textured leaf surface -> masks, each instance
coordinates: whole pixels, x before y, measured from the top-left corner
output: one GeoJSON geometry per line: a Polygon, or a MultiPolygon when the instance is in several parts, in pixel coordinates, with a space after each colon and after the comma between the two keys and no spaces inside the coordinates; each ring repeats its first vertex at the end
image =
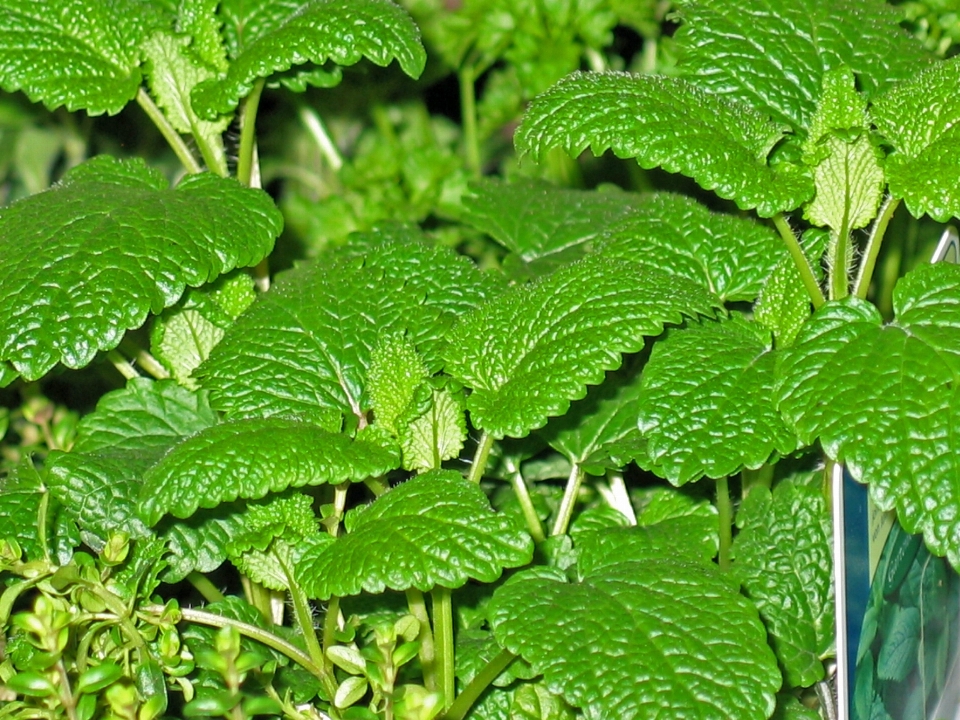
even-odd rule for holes
{"type": "Polygon", "coordinates": [[[588,147],[597,155],[610,148],[619,158],[633,157],[646,169],[660,166],[670,172],[681,173],[724,198],[734,200],[741,209],[755,209],[763,217],[796,208],[813,195],[813,185],[805,171],[785,164],[773,169],[765,160],[785,129],[748,106],[706,92],[679,78],[628,75],[624,73],[574,73],[534,100],[514,138],[519,152],[530,152],[536,159],[551,147],[561,147],[576,156],[588,147]]]}
{"type": "Polygon", "coordinates": [[[527,564],[532,559],[533,543],[526,533],[516,530],[508,519],[492,510],[484,493],[477,485],[450,471],[431,471],[411,479],[378,498],[374,503],[354,512],[355,517],[348,522],[349,533],[328,546],[306,553],[297,567],[297,574],[308,596],[319,599],[357,594],[362,590],[378,594],[386,588],[397,590],[416,588],[426,592],[436,586],[458,588],[470,579],[493,583],[506,568],[527,564]]]}
{"type": "Polygon", "coordinates": [[[960,270],[952,264],[922,265],[901,280],[894,292],[895,323],[884,326],[875,307],[857,299],[825,305],[802,329],[793,347],[784,351],[778,368],[780,409],[806,445],[819,438],[828,456],[845,464],[855,479],[870,483],[871,496],[883,510],[896,507],[900,521],[909,532],[922,532],[931,551],[946,556],[955,567],[960,565],[960,525],[954,510],[960,502],[960,443],[955,432],[960,404],[956,381],[960,368],[960,270]]]}
{"type": "Polygon", "coordinates": [[[762,0],[703,0],[681,6],[682,24],[675,37],[682,55],[680,67],[685,77],[706,90],[745,102],[795,129],[809,128],[825,71],[845,64],[855,73],[868,99],[875,97],[901,80],[912,76],[927,59],[921,45],[900,28],[901,13],[879,0],[800,0],[784,3],[762,0]]]}
{"type": "Polygon", "coordinates": [[[41,502],[48,491],[31,460],[23,460],[4,477],[0,481],[0,539],[15,539],[20,546],[27,561],[44,559],[48,551],[54,560],[65,564],[80,541],[71,516],[56,499],[48,500],[46,538],[47,544],[44,548],[39,530],[39,513],[41,502]]]}
{"type": "Polygon", "coordinates": [[[811,302],[795,262],[790,258],[782,258],[764,284],[754,306],[754,319],[773,334],[777,348],[787,347],[793,342],[802,325],[811,314],[811,302]]]}
{"type": "Polygon", "coordinates": [[[187,285],[199,286],[234,268],[254,265],[271,250],[283,220],[269,197],[261,191],[244,188],[234,181],[207,174],[190,176],[171,190],[160,173],[145,166],[142,161],[120,161],[101,156],[73,169],[58,186],[7,207],[0,216],[0,247],[6,260],[0,267],[0,362],[9,363],[27,379],[39,378],[60,361],[74,369],[90,362],[97,351],[115,348],[126,330],[140,326],[150,312],[157,312],[177,301],[187,285]]]}
{"type": "Polygon", "coordinates": [[[508,183],[495,178],[484,178],[470,183],[470,194],[464,197],[464,221],[491,236],[526,263],[536,263],[538,268],[550,268],[582,255],[603,228],[630,213],[639,200],[639,196],[616,191],[588,191],[557,187],[546,183],[523,180],[508,183]]]}
{"type": "Polygon", "coordinates": [[[326,426],[339,424],[340,414],[362,416],[372,407],[366,386],[372,352],[382,334],[403,334],[417,348],[430,372],[440,370],[439,352],[454,321],[500,291],[498,283],[489,275],[481,275],[467,258],[427,244],[419,232],[401,227],[357,236],[343,250],[319,263],[307,264],[282,276],[270,292],[262,296],[230,329],[198,372],[202,385],[210,389],[213,406],[231,416],[259,417],[273,415],[306,416],[326,426]]]}
{"type": "Polygon", "coordinates": [[[83,109],[92,115],[119,112],[136,94],[141,82],[139,44],[160,22],[159,13],[147,3],[136,0],[33,0],[29,2],[5,0],[0,5],[0,85],[7,92],[22,90],[33,102],[42,102],[51,109],[64,105],[71,111],[83,109]]]}
{"type": "Polygon", "coordinates": [[[649,549],[642,542],[633,547],[620,542],[608,549],[600,542],[592,551],[602,555],[594,570],[586,572],[579,583],[569,585],[559,570],[543,568],[521,573],[496,590],[490,619],[498,643],[527,660],[544,678],[546,687],[581,709],[587,720],[611,718],[651,719],[665,717],[727,720],[733,707],[742,720],[766,718],[772,713],[781,678],[756,611],[714,567],[669,549],[649,549]],[[614,550],[620,556],[605,561],[614,550]]]}
{"type": "Polygon", "coordinates": [[[178,444],[144,475],[140,501],[141,515],[149,525],[155,525],[167,512],[184,519],[201,507],[212,508],[223,502],[240,499],[255,499],[293,487],[342,482],[349,479],[360,480],[385,473],[400,464],[396,454],[376,445],[296,420],[281,418],[235,420],[206,429],[178,444]]]}
{"type": "Polygon", "coordinates": [[[524,437],[530,430],[543,426],[549,416],[564,414],[570,401],[584,396],[587,384],[600,384],[604,371],[620,366],[620,353],[638,351],[643,346],[643,335],[658,335],[666,322],[680,322],[684,315],[709,314],[718,302],[704,287],[625,261],[592,256],[561,269],[537,283],[512,290],[463,319],[447,355],[446,371],[473,389],[467,403],[473,424],[497,437],[524,437]]]}
{"type": "Polygon", "coordinates": [[[422,414],[411,421],[401,432],[400,441],[403,454],[403,464],[406,469],[420,471],[440,468],[443,461],[458,457],[467,436],[466,422],[464,408],[465,403],[462,393],[455,394],[444,388],[431,391],[428,408],[422,414]]]}
{"type": "Polygon", "coordinates": [[[741,530],[734,544],[735,568],[750,598],[754,600],[773,640],[773,647],[785,671],[786,683],[794,687],[809,687],[823,678],[824,670],[821,658],[828,654],[834,641],[834,610],[832,590],[831,524],[823,497],[816,485],[804,486],[785,480],[777,485],[772,494],[764,488],[754,488],[736,514],[741,530]]]}
{"type": "Polygon", "coordinates": [[[805,217],[816,225],[832,227],[836,232],[864,227],[875,217],[884,189],[885,181],[876,149],[867,134],[861,134],[854,140],[848,141],[838,137],[830,137],[823,143],[829,155],[814,168],[814,179],[818,193],[805,211],[805,217]]]}
{"type": "Polygon", "coordinates": [[[871,116],[878,130],[896,150],[886,161],[885,168],[891,192],[895,197],[902,197],[911,213],[918,218],[925,213],[942,223],[960,214],[960,192],[956,178],[956,168],[960,160],[960,101],[956,92],[960,79],[960,60],[955,58],[934,65],[893,89],[874,104],[871,116]]]}
{"type": "Polygon", "coordinates": [[[657,344],[644,370],[637,422],[641,432],[648,440],[648,453],[657,473],[678,485],[706,476],[714,478],[726,477],[745,467],[756,468],[769,461],[772,455],[792,452],[797,446],[796,436],[782,420],[774,402],[775,356],[770,347],[770,336],[757,325],[734,315],[729,321],[703,323],[672,331],[667,338],[657,344]]]}
{"type": "MultiPolygon", "coordinates": [[[[305,2],[258,0],[229,0],[221,5],[231,62],[224,78],[205,82],[194,91],[193,100],[198,112],[208,117],[231,112],[242,98],[250,93],[256,81],[307,63],[322,65],[329,61],[342,66],[352,65],[365,58],[383,67],[395,59],[407,75],[418,77],[423,70],[426,58],[418,30],[408,15],[390,0],[309,0],[305,2]]],[[[314,68],[308,66],[291,82],[302,90],[314,68]]]]}
{"type": "Polygon", "coordinates": [[[783,242],[772,229],[748,218],[716,213],[689,197],[667,193],[655,193],[644,197],[638,208],[627,217],[602,232],[597,241],[597,251],[604,256],[619,257],[657,268],[707,286],[723,300],[754,300],[779,260],[788,257],[783,242]]]}

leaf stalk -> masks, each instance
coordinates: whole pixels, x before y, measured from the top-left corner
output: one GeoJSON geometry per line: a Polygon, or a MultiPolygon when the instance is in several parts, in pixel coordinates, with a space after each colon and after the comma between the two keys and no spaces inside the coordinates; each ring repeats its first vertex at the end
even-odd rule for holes
{"type": "Polygon", "coordinates": [[[141,87],[138,91],[136,98],[137,102],[164,137],[188,173],[193,174],[201,173],[202,169],[183,139],[154,102],[145,89],[141,87]]]}
{"type": "Polygon", "coordinates": [[[775,226],[785,243],[799,271],[803,283],[811,299],[815,310],[824,305],[825,299],[807,258],[795,234],[780,212],[771,218],[775,226]]]}
{"type": "Polygon", "coordinates": [[[860,299],[865,299],[871,282],[882,241],[890,221],[902,200],[888,196],[883,203],[877,218],[874,222],[869,235],[863,260],[861,264],[857,278],[854,285],[853,294],[860,299]]]}

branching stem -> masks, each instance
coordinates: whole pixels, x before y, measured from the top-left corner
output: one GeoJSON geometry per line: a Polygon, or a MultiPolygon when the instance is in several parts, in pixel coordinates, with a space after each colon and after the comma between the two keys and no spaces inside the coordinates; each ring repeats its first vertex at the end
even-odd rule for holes
{"type": "Polygon", "coordinates": [[[865,299],[868,291],[884,236],[890,221],[902,200],[888,196],[882,205],[879,213],[871,229],[864,255],[857,278],[854,285],[853,294],[860,299],[865,299]]]}
{"type": "Polygon", "coordinates": [[[801,278],[816,310],[825,303],[825,299],[807,258],[796,236],[782,214],[778,213],[771,218],[773,222],[785,243],[800,273],[801,278]]]}

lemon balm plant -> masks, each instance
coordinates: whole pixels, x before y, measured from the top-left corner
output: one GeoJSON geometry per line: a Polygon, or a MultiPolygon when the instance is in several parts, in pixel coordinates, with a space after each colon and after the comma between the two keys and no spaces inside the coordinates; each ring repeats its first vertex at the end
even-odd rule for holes
{"type": "MultiPolygon", "coordinates": [[[[960,269],[922,266],[898,281],[889,324],[868,300],[876,261],[897,208],[945,222],[959,213],[957,63],[933,56],[900,28],[898,12],[880,2],[715,0],[680,4],[671,75],[575,72],[533,100],[515,136],[518,151],[536,159],[553,150],[605,152],[686,176],[740,210],[721,214],[688,195],[565,188],[522,179],[476,178],[457,202],[459,227],[499,242],[498,266],[486,270],[412,224],[385,224],[325,250],[269,282],[266,262],[284,222],[271,197],[259,189],[256,117],[266,87],[297,93],[351,82],[341,68],[366,60],[418,77],[427,57],[413,20],[390,0],[180,0],[3,2],[0,17],[0,86],[52,107],[113,114],[135,100],[169,142],[185,171],[175,186],[143,160],[99,156],[72,169],[57,186],[9,205],[0,215],[0,384],[39,380],[61,366],[80,369],[102,352],[129,378],[80,420],[71,448],[20,464],[2,480],[0,717],[221,717],[360,718],[811,718],[830,711],[824,664],[833,643],[828,515],[817,463],[841,462],[934,551],[958,565],[954,380],[960,356],[960,269]],[[122,340],[150,320],[150,352],[122,340]],[[238,131],[237,162],[229,161],[223,137],[238,131]]],[[[620,5],[597,2],[578,9],[590,61],[620,5]]],[[[532,62],[470,35],[458,79],[465,84],[500,56],[532,62]]],[[[562,38],[559,8],[543,3],[541,31],[562,38]]],[[[480,0],[449,11],[460,19],[503,13],[480,0]]],[[[475,128],[465,133],[469,171],[481,166],[475,128]]],[[[509,37],[520,48],[539,32],[533,24],[509,37]]]]}

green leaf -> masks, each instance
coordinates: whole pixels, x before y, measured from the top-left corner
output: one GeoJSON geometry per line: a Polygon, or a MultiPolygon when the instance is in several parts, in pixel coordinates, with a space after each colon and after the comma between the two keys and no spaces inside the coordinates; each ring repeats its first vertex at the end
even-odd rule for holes
{"type": "Polygon", "coordinates": [[[608,548],[602,539],[581,555],[582,567],[588,567],[577,584],[568,584],[560,571],[542,567],[516,575],[494,593],[490,620],[498,643],[527,660],[535,671],[543,673],[546,687],[581,709],[586,719],[679,717],[727,720],[733,707],[742,720],[765,719],[773,712],[781,677],[755,609],[713,565],[676,553],[675,547],[649,548],[637,533],[638,544],[631,546],[620,538],[608,548]]]}
{"type": "Polygon", "coordinates": [[[416,79],[424,69],[426,57],[417,28],[404,10],[389,0],[309,0],[305,2],[276,2],[269,0],[229,0],[220,4],[220,13],[225,23],[224,32],[231,61],[224,77],[202,83],[193,91],[193,103],[198,113],[209,119],[232,112],[241,99],[249,95],[258,79],[269,78],[306,63],[314,64],[298,70],[283,83],[288,87],[301,91],[309,84],[330,85],[330,70],[315,68],[329,61],[341,66],[353,65],[365,57],[381,67],[396,59],[405,73],[416,79]]]}
{"type": "Polygon", "coordinates": [[[377,423],[395,435],[399,433],[398,423],[414,401],[416,392],[429,375],[428,371],[414,345],[401,335],[387,338],[382,338],[371,354],[369,370],[367,374],[368,391],[377,423]]]}
{"type": "Polygon", "coordinates": [[[685,77],[705,90],[744,102],[795,129],[809,129],[825,72],[845,64],[855,73],[867,99],[874,98],[900,80],[911,77],[928,58],[920,43],[905,34],[899,25],[903,14],[879,0],[798,0],[788,3],[771,3],[766,0],[701,0],[681,6],[682,24],[675,37],[681,57],[679,68],[685,77]]]}
{"type": "Polygon", "coordinates": [[[709,541],[709,558],[715,557],[719,549],[718,524],[718,513],[715,505],[709,501],[694,497],[682,491],[667,487],[653,487],[632,496],[638,509],[637,518],[639,526],[652,526],[673,518],[691,518],[696,520],[697,526],[690,533],[690,537],[701,538],[706,549],[709,541]]]}
{"type": "Polygon", "coordinates": [[[899,519],[909,533],[922,533],[930,549],[960,567],[960,526],[950,509],[960,503],[960,445],[954,432],[960,404],[955,379],[960,371],[960,267],[947,264],[922,265],[900,280],[894,292],[895,323],[884,326],[876,308],[856,298],[825,304],[802,329],[794,345],[782,353],[778,371],[779,408],[806,445],[819,438],[827,456],[845,464],[855,479],[870,483],[871,496],[882,510],[897,509],[899,519]]]}
{"type": "Polygon", "coordinates": [[[955,91],[960,79],[960,59],[955,58],[933,65],[900,84],[875,102],[871,110],[871,117],[881,135],[894,147],[894,152],[886,159],[885,169],[891,192],[895,197],[902,197],[911,213],[917,218],[926,213],[942,223],[960,214],[960,191],[957,186],[955,169],[960,160],[960,102],[955,91]]]}
{"type": "Polygon", "coordinates": [[[668,193],[654,193],[645,196],[639,206],[627,217],[602,231],[597,242],[597,251],[602,255],[627,259],[662,270],[707,286],[724,301],[753,300],[759,294],[764,282],[779,261],[788,257],[782,240],[772,229],[749,218],[710,212],[707,208],[690,197],[668,193]]]}
{"type": "Polygon", "coordinates": [[[328,427],[342,414],[363,417],[371,406],[366,386],[372,351],[383,334],[403,334],[417,349],[431,374],[440,369],[439,354],[453,321],[499,291],[498,280],[478,272],[469,260],[450,249],[432,247],[418,230],[394,227],[370,233],[354,235],[350,243],[321,263],[306,264],[281,276],[270,292],[260,297],[229,330],[197,373],[203,386],[210,389],[213,406],[233,417],[261,417],[267,415],[303,416],[328,427]]]}
{"type": "Polygon", "coordinates": [[[811,313],[810,297],[804,285],[795,261],[791,258],[782,258],[766,281],[754,306],[754,317],[757,323],[771,332],[778,348],[787,347],[792,344],[798,332],[811,313]]]}
{"type": "Polygon", "coordinates": [[[269,197],[261,191],[244,188],[234,181],[207,174],[188,176],[174,189],[168,189],[162,175],[139,160],[121,161],[103,156],[73,168],[55,188],[10,205],[0,219],[0,249],[6,259],[0,269],[0,361],[9,363],[28,380],[41,377],[59,361],[74,369],[89,363],[97,351],[115,348],[126,330],[142,325],[150,311],[156,313],[177,301],[187,285],[199,286],[232,269],[255,264],[270,251],[283,221],[269,197]]]}
{"type": "Polygon", "coordinates": [[[764,218],[799,206],[813,195],[813,186],[804,169],[784,164],[774,168],[767,165],[767,156],[784,134],[784,127],[746,105],[707,93],[680,78],[631,75],[623,73],[573,73],[534,100],[516,133],[515,142],[519,153],[531,153],[536,160],[552,147],[561,147],[574,156],[589,148],[598,155],[610,148],[619,158],[635,157],[642,168],[663,167],[666,171],[682,173],[723,198],[734,200],[741,209],[755,209],[764,218]]]}
{"type": "Polygon", "coordinates": [[[467,436],[466,420],[464,409],[465,402],[462,393],[453,393],[447,387],[431,391],[427,409],[403,428],[400,434],[400,442],[403,455],[403,465],[405,469],[421,471],[440,468],[443,461],[458,457],[467,436]]]}
{"type": "Polygon", "coordinates": [[[256,298],[251,277],[247,273],[237,272],[220,278],[215,282],[201,288],[188,290],[176,305],[166,310],[156,319],[151,332],[151,351],[179,383],[191,389],[197,389],[198,384],[192,377],[193,372],[209,355],[212,349],[222,338],[226,330],[256,298]]]}
{"type": "Polygon", "coordinates": [[[473,424],[496,437],[521,437],[544,424],[549,416],[565,414],[570,400],[584,397],[586,385],[602,383],[604,371],[618,367],[621,353],[641,350],[644,335],[659,335],[665,323],[681,321],[683,315],[709,314],[719,303],[705,288],[650,268],[620,260],[589,256],[531,285],[517,288],[463,318],[458,328],[456,342],[448,349],[446,371],[473,390],[467,402],[473,424]],[[531,387],[537,387],[536,395],[529,392],[531,387]]]}
{"type": "Polygon", "coordinates": [[[834,641],[834,609],[832,593],[832,527],[822,494],[816,485],[804,486],[785,480],[777,485],[772,494],[764,488],[753,488],[736,515],[741,528],[734,545],[735,570],[750,597],[755,603],[773,640],[772,644],[784,670],[787,686],[807,688],[825,677],[821,658],[828,656],[834,641]]]}
{"type": "Polygon", "coordinates": [[[33,0],[26,4],[18,0],[4,0],[0,6],[0,85],[8,93],[21,90],[34,102],[42,102],[51,110],[64,104],[69,111],[84,110],[91,115],[116,114],[135,96],[141,83],[139,44],[164,21],[154,5],[138,0],[113,0],[106,2],[91,0],[33,0]]]}
{"type": "Polygon", "coordinates": [[[529,180],[507,182],[494,178],[483,178],[469,183],[469,194],[465,196],[463,221],[488,234],[526,263],[537,268],[536,274],[552,270],[567,261],[578,258],[586,251],[603,228],[631,213],[640,196],[612,190],[599,192],[569,189],[529,180]]]}
{"type": "Polygon", "coordinates": [[[921,614],[917,607],[903,607],[896,605],[889,605],[890,613],[884,629],[884,638],[877,660],[877,677],[882,680],[903,681],[917,666],[917,651],[922,635],[921,614]]]}
{"type": "Polygon", "coordinates": [[[396,467],[399,459],[388,449],[307,423],[285,418],[235,420],[211,427],[188,438],[174,447],[144,474],[139,506],[141,515],[149,525],[154,525],[167,513],[183,518],[189,517],[199,508],[213,508],[221,503],[238,499],[255,499],[293,487],[358,480],[383,474],[396,467]]]}
{"type": "Polygon", "coordinates": [[[769,461],[772,456],[788,454],[797,448],[797,437],[783,421],[774,403],[775,356],[770,347],[770,336],[756,324],[735,315],[728,321],[691,324],[686,328],[671,331],[668,336],[657,344],[644,370],[638,413],[638,427],[648,441],[647,452],[656,472],[678,486],[706,476],[714,478],[726,477],[745,467],[755,469],[769,461]]]}
{"type": "Polygon", "coordinates": [[[198,60],[219,72],[225,72],[228,66],[225,49],[220,32],[221,19],[215,14],[221,0],[180,0],[177,10],[176,30],[192,38],[188,49],[198,60]]]}
{"type": "Polygon", "coordinates": [[[70,515],[55,498],[49,498],[47,510],[46,547],[42,545],[39,530],[39,511],[44,495],[49,492],[30,459],[24,459],[5,477],[0,480],[0,529],[0,540],[15,539],[19,544],[27,561],[45,559],[48,551],[55,561],[65,562],[80,543],[75,526],[70,515]]]}
{"type": "Polygon", "coordinates": [[[426,591],[438,586],[458,588],[471,579],[489,583],[499,578],[504,568],[516,567],[530,563],[534,545],[528,535],[513,528],[509,520],[492,510],[486,496],[478,486],[452,471],[430,471],[409,480],[380,497],[372,504],[353,511],[354,517],[348,524],[351,532],[318,551],[308,550],[297,567],[297,574],[304,589],[310,597],[321,599],[367,592],[380,593],[386,589],[403,590],[414,588],[426,591]]]}

